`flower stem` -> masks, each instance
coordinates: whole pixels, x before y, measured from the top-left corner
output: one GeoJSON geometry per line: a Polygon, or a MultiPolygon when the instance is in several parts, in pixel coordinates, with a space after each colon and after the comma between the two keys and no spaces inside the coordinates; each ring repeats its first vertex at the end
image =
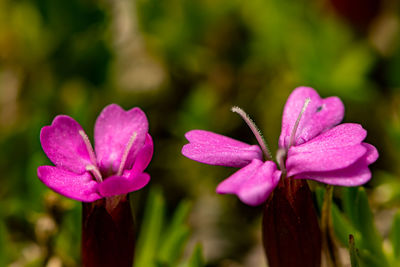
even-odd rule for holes
{"type": "Polygon", "coordinates": [[[335,242],[332,223],[331,210],[332,203],[333,187],[332,185],[327,185],[324,197],[321,215],[321,229],[323,236],[323,248],[325,255],[327,267],[341,267],[342,265],[338,254],[338,250],[335,242]]]}
{"type": "Polygon", "coordinates": [[[257,140],[267,160],[272,160],[272,156],[270,151],[264,138],[261,132],[255,123],[244,110],[236,106],[235,106],[230,110],[233,112],[239,114],[242,118],[247,124],[253,133],[257,140]]]}

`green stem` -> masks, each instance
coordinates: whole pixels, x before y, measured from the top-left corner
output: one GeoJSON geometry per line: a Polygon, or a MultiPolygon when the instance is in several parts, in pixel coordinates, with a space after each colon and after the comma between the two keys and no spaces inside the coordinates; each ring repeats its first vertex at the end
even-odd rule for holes
{"type": "Polygon", "coordinates": [[[321,220],[321,228],[323,236],[323,250],[325,254],[326,261],[327,267],[341,267],[342,265],[338,253],[338,249],[336,245],[336,242],[333,229],[331,214],[332,206],[333,185],[327,185],[324,197],[322,209],[321,220]]]}

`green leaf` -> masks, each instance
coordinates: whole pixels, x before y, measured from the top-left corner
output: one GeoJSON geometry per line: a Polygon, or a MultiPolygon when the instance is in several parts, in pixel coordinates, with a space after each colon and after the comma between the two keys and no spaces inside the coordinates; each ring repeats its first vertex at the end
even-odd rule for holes
{"type": "Polygon", "coordinates": [[[360,267],[359,258],[359,254],[358,250],[355,245],[354,237],[353,235],[349,235],[349,250],[351,263],[351,267],[360,267]]]}
{"type": "Polygon", "coordinates": [[[382,247],[382,238],[378,232],[375,226],[372,212],[370,208],[366,192],[362,187],[359,187],[358,192],[357,200],[355,204],[356,211],[358,212],[358,219],[359,217],[358,227],[363,237],[363,248],[366,248],[371,251],[371,253],[377,256],[383,256],[382,247]]]}
{"type": "Polygon", "coordinates": [[[174,264],[182,253],[186,242],[189,236],[189,229],[186,223],[187,218],[190,211],[190,203],[186,201],[182,201],[175,212],[171,223],[165,232],[162,241],[158,259],[162,262],[172,265],[174,264]]]}
{"type": "Polygon", "coordinates": [[[354,228],[358,231],[359,235],[355,232],[351,232],[355,234],[360,252],[360,260],[368,265],[365,266],[388,266],[388,262],[386,257],[383,252],[382,245],[382,238],[376,228],[374,222],[373,214],[370,208],[367,195],[363,187],[358,187],[354,188],[343,188],[343,208],[347,217],[349,218],[354,228]]]}
{"type": "Polygon", "coordinates": [[[332,206],[332,221],[336,237],[343,245],[347,245],[348,241],[349,235],[352,234],[357,237],[361,236],[360,235],[359,233],[349,221],[340,211],[337,206],[334,204],[332,206]]]}
{"type": "Polygon", "coordinates": [[[204,263],[202,255],[202,248],[200,244],[197,244],[190,259],[188,263],[188,267],[200,267],[204,266],[204,263]]]}
{"type": "Polygon", "coordinates": [[[174,212],[171,220],[167,228],[166,209],[165,201],[160,189],[154,189],[150,191],[141,228],[135,253],[136,256],[134,266],[139,267],[145,266],[148,267],[168,267],[179,266],[179,257],[183,254],[190,232],[189,228],[186,221],[190,211],[191,205],[188,201],[182,201],[174,212]]]}
{"type": "Polygon", "coordinates": [[[6,266],[7,258],[7,250],[6,233],[7,235],[6,227],[1,217],[0,224],[0,266],[6,266]]]}
{"type": "Polygon", "coordinates": [[[393,255],[395,259],[396,260],[400,260],[400,211],[398,211],[395,215],[393,220],[390,237],[393,249],[393,255]]]}
{"type": "Polygon", "coordinates": [[[371,267],[385,267],[389,266],[386,260],[381,258],[377,257],[377,255],[372,254],[371,251],[364,249],[359,249],[359,253],[360,257],[359,258],[360,262],[360,266],[371,267]]]}
{"type": "Polygon", "coordinates": [[[349,219],[353,224],[356,227],[358,227],[359,221],[357,209],[359,208],[355,205],[358,194],[358,188],[356,187],[345,187],[343,188],[342,189],[342,200],[343,208],[344,212],[349,219]]]}
{"type": "Polygon", "coordinates": [[[134,267],[140,267],[144,266],[149,267],[156,266],[155,261],[158,250],[158,247],[165,217],[165,201],[163,197],[160,189],[157,188],[150,191],[148,198],[143,221],[141,224],[142,226],[138,240],[136,249],[135,254],[135,260],[134,267]]]}
{"type": "Polygon", "coordinates": [[[201,267],[205,266],[205,265],[202,254],[202,248],[200,244],[197,244],[193,251],[193,252],[189,260],[180,266],[181,267],[201,267]]]}
{"type": "Polygon", "coordinates": [[[325,188],[321,187],[323,186],[318,186],[315,190],[316,199],[318,208],[319,211],[323,210],[322,209],[323,201],[325,192],[325,188]]]}
{"type": "MultiPolygon", "coordinates": [[[[338,240],[342,245],[347,246],[348,242],[349,235],[352,234],[357,237],[361,236],[360,235],[359,232],[355,229],[351,222],[343,215],[335,203],[333,201],[331,208],[332,223],[334,228],[335,234],[338,240]]],[[[317,203],[320,211],[322,208],[323,200],[325,192],[325,189],[319,186],[316,190],[316,193],[317,203]]]]}

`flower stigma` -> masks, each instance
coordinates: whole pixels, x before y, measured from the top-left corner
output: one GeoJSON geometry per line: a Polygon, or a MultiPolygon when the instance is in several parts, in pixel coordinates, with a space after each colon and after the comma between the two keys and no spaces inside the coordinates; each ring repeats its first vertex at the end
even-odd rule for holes
{"type": "Polygon", "coordinates": [[[137,136],[137,132],[133,132],[133,133],[130,138],[127,144],[122,157],[121,160],[121,161],[117,174],[118,176],[122,175],[122,173],[124,169],[127,159],[128,156],[134,142],[137,136]]]}
{"type": "Polygon", "coordinates": [[[306,98],[304,103],[302,109],[299,114],[296,121],[291,134],[289,144],[286,151],[286,153],[293,144],[294,144],[297,130],[302,116],[304,113],[308,105],[311,101],[311,99],[310,98],[306,98]]]}
{"type": "Polygon", "coordinates": [[[310,98],[306,98],[302,108],[297,118],[294,126],[291,133],[289,144],[287,148],[280,148],[277,150],[276,157],[277,162],[281,171],[282,171],[283,177],[286,176],[287,171],[285,165],[285,163],[287,155],[289,149],[295,142],[295,138],[296,134],[301,118],[305,111],[308,105],[311,101],[311,99],[310,98]]]}
{"type": "Polygon", "coordinates": [[[93,164],[89,164],[84,168],[88,171],[92,173],[98,183],[103,181],[102,176],[99,170],[95,164],[96,164],[96,157],[93,149],[89,139],[85,132],[83,130],[79,130],[79,134],[82,138],[89,154],[90,159],[92,163],[93,164]]]}
{"type": "Polygon", "coordinates": [[[94,164],[96,164],[96,157],[90,141],[88,137],[84,131],[83,130],[79,130],[79,134],[82,138],[89,154],[91,162],[94,164]]]}
{"type": "Polygon", "coordinates": [[[249,127],[253,133],[257,140],[261,148],[266,159],[272,161],[272,158],[270,150],[269,150],[266,142],[261,132],[255,123],[246,112],[242,109],[236,106],[235,106],[231,108],[232,113],[233,112],[239,114],[249,127]]]}

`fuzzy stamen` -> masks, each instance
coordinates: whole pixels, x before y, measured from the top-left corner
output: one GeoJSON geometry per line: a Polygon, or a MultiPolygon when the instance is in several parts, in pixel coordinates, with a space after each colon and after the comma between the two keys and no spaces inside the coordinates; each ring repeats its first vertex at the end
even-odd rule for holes
{"type": "Polygon", "coordinates": [[[305,111],[307,107],[311,100],[310,98],[306,98],[303,106],[302,109],[299,114],[296,121],[291,134],[289,144],[287,150],[295,143],[296,134],[301,118],[305,111]]]}
{"type": "Polygon", "coordinates": [[[121,159],[121,161],[117,174],[118,176],[122,175],[122,173],[124,169],[127,159],[128,156],[134,142],[137,136],[137,132],[134,132],[130,138],[127,144],[121,159]]]}
{"type": "Polygon", "coordinates": [[[96,164],[96,157],[90,141],[88,137],[84,131],[83,130],[79,130],[79,134],[80,134],[84,142],[86,147],[89,154],[90,159],[93,164],[96,164]]]}
{"type": "Polygon", "coordinates": [[[267,144],[261,132],[255,123],[244,110],[236,106],[235,106],[230,110],[233,112],[239,114],[242,118],[247,124],[253,133],[257,140],[267,160],[272,160],[272,157],[269,149],[268,148],[267,144]]]}

